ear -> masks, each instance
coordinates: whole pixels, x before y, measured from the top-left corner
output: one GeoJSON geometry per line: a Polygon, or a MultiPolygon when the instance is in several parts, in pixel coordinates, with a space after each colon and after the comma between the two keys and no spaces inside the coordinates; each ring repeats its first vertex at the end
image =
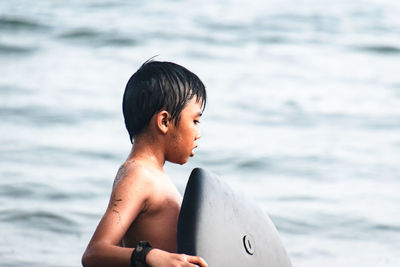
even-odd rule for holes
{"type": "Polygon", "coordinates": [[[166,134],[169,128],[170,124],[170,115],[167,111],[163,110],[164,111],[160,111],[157,115],[157,125],[160,131],[164,134],[166,134]]]}

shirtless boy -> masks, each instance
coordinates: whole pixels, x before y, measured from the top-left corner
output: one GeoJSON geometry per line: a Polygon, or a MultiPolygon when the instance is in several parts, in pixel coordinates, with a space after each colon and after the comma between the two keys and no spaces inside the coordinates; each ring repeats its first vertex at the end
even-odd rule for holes
{"type": "Polygon", "coordinates": [[[83,266],[149,266],[153,267],[194,266],[208,266],[201,257],[177,254],[177,222],[182,199],[175,186],[164,171],[163,166],[166,161],[183,164],[194,154],[193,150],[197,147],[196,140],[200,138],[199,123],[206,101],[206,93],[204,85],[196,75],[179,65],[169,62],[148,61],[131,77],[127,84],[123,99],[123,110],[126,126],[133,144],[130,154],[117,173],[108,207],[84,253],[82,260],[83,266]],[[149,242],[153,248],[149,248],[149,242]]]}

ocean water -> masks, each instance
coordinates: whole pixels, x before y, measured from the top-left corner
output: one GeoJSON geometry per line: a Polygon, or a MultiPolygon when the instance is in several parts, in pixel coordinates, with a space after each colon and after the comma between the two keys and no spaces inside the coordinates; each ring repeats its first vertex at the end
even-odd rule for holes
{"type": "Polygon", "coordinates": [[[166,170],[182,193],[191,168],[202,167],[218,174],[237,191],[254,199],[268,212],[275,223],[294,265],[300,266],[400,266],[400,2],[394,0],[372,1],[281,0],[257,1],[129,1],[119,0],[41,1],[3,0],[0,6],[0,266],[79,266],[81,256],[106,207],[114,176],[130,149],[129,138],[124,128],[121,107],[123,90],[130,75],[148,58],[157,55],[156,59],[178,62],[194,72],[206,83],[209,99],[201,124],[202,137],[194,158],[184,166],[166,164],[166,170]]]}

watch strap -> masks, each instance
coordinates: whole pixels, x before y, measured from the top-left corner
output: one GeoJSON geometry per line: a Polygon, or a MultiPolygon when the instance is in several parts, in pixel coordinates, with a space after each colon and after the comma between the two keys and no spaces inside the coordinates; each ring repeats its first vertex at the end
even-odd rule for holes
{"type": "Polygon", "coordinates": [[[136,246],[135,250],[132,253],[130,261],[131,261],[131,266],[134,267],[148,267],[148,265],[146,263],[146,257],[152,248],[152,247],[149,242],[145,241],[139,241],[136,246]]]}

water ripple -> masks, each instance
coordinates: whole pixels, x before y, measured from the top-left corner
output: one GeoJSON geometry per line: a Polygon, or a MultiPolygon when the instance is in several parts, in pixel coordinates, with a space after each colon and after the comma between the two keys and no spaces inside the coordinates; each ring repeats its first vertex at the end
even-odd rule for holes
{"type": "Polygon", "coordinates": [[[0,42],[0,55],[2,56],[6,56],[25,55],[30,54],[39,49],[35,47],[30,47],[18,45],[1,44],[0,42]]]}
{"type": "Polygon", "coordinates": [[[369,52],[378,54],[387,55],[393,55],[400,54],[400,47],[388,45],[367,45],[363,46],[357,46],[353,48],[360,51],[362,51],[369,52]]]}
{"type": "Polygon", "coordinates": [[[28,124],[39,125],[44,126],[49,125],[72,124],[77,124],[84,120],[90,119],[99,120],[104,120],[112,115],[103,110],[83,108],[84,109],[72,109],[68,110],[66,109],[62,110],[54,107],[48,107],[40,105],[29,104],[24,106],[0,106],[0,116],[2,116],[4,121],[21,121],[28,124]]]}
{"type": "Polygon", "coordinates": [[[74,42],[91,46],[133,46],[138,44],[138,40],[128,37],[124,35],[112,32],[101,32],[93,29],[87,28],[77,28],[61,33],[58,37],[62,39],[74,42]]]}
{"type": "Polygon", "coordinates": [[[22,226],[44,230],[48,230],[59,233],[75,233],[76,231],[77,223],[66,216],[61,215],[62,212],[58,211],[57,213],[49,211],[44,211],[40,210],[34,211],[30,211],[19,209],[10,209],[6,210],[0,210],[0,221],[5,222],[22,225],[22,226]]]}
{"type": "Polygon", "coordinates": [[[4,16],[0,17],[0,31],[8,30],[9,31],[15,31],[24,30],[28,31],[39,30],[43,30],[48,28],[48,26],[30,20],[26,18],[16,17],[11,17],[4,16]]]}
{"type": "Polygon", "coordinates": [[[377,223],[370,219],[363,217],[354,215],[332,214],[314,214],[309,217],[301,219],[297,218],[295,219],[287,217],[277,216],[272,216],[275,223],[280,231],[288,233],[302,235],[307,234],[318,235],[341,240],[345,239],[354,240],[369,240],[373,238],[379,237],[380,240],[386,242],[385,239],[388,235],[400,233],[400,227],[397,225],[377,223]]]}

